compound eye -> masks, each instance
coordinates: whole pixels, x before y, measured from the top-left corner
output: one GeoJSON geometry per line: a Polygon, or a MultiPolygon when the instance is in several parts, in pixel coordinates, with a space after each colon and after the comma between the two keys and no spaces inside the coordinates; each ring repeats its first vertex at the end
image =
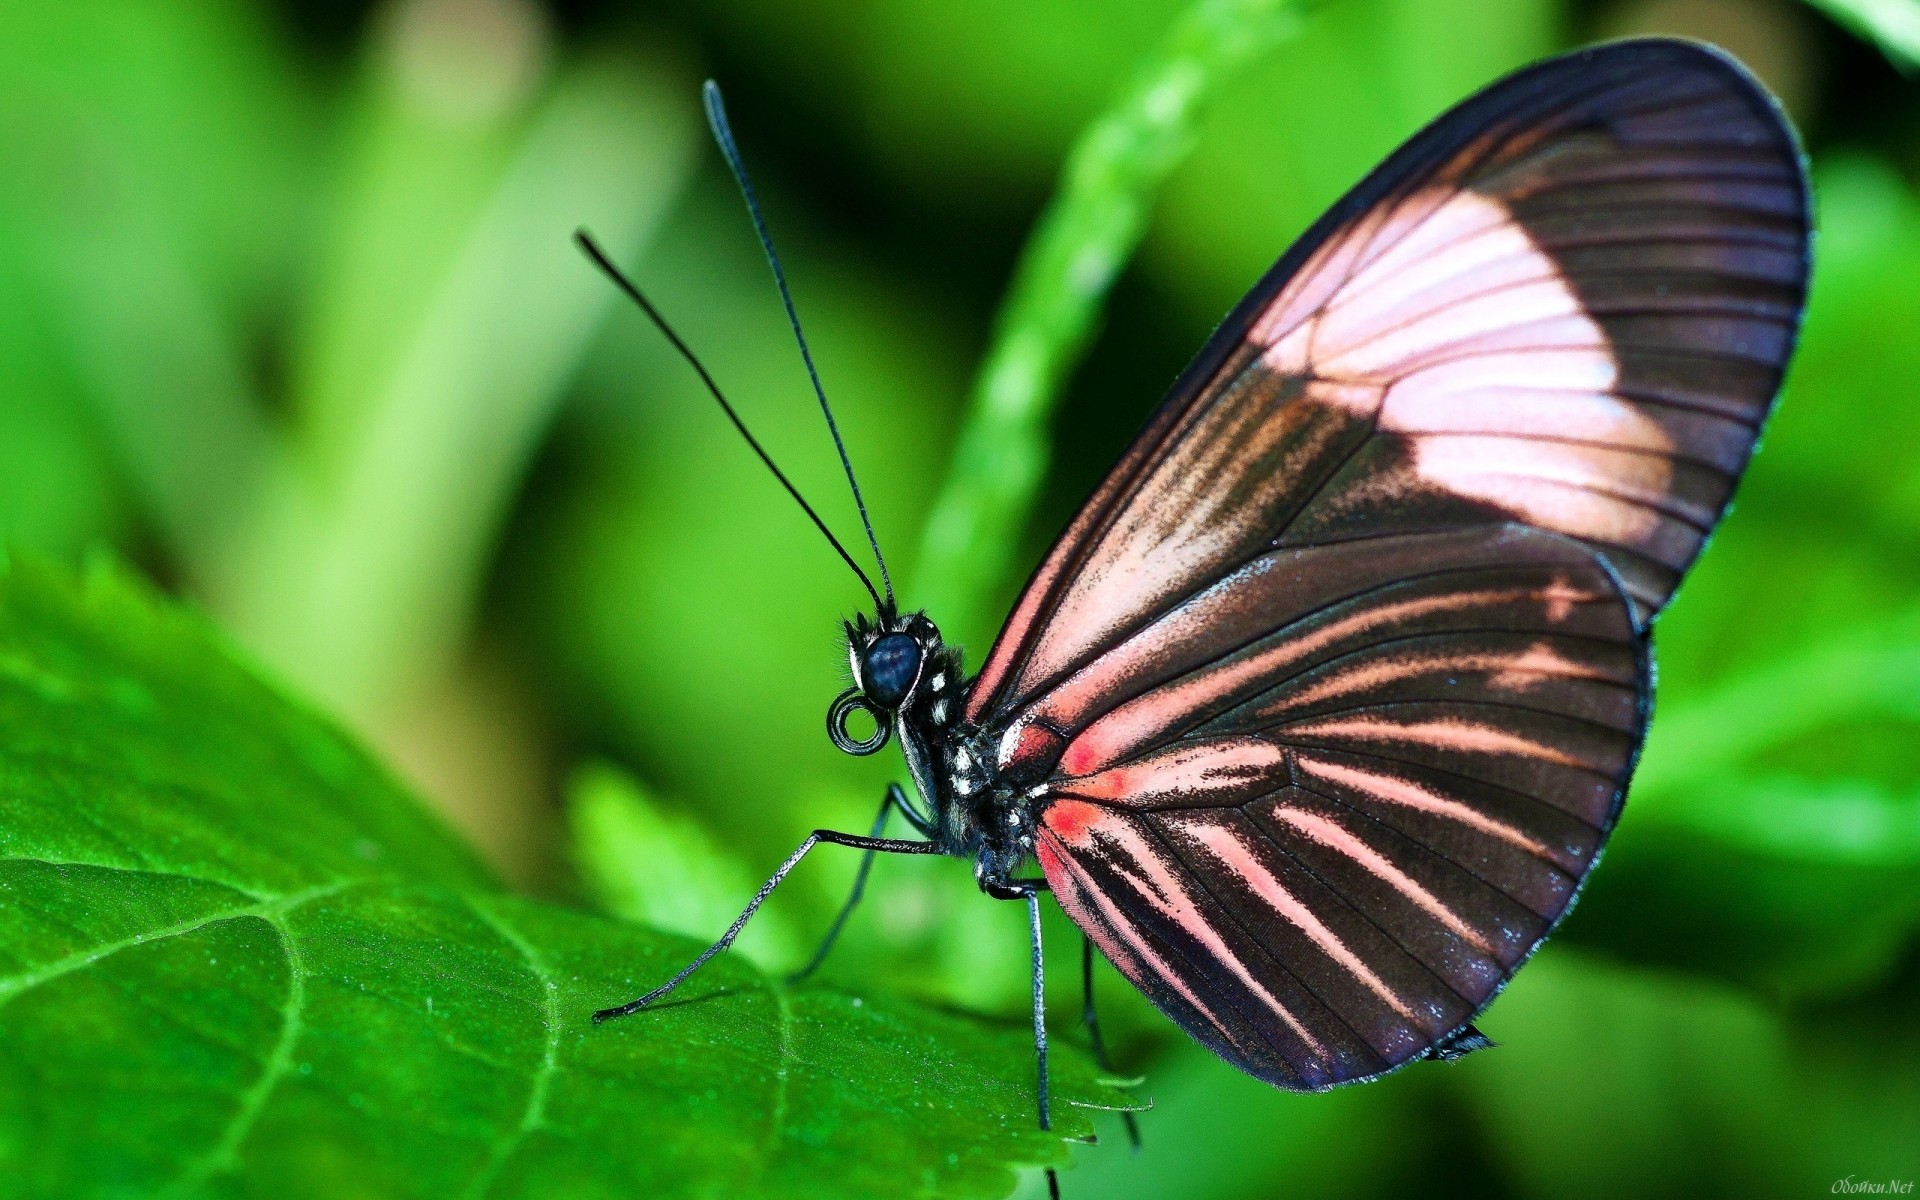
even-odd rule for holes
{"type": "Polygon", "coordinates": [[[911,689],[920,671],[922,654],[919,642],[908,634],[894,633],[879,638],[867,649],[862,662],[862,682],[866,697],[875,704],[888,710],[897,709],[911,689]]]}

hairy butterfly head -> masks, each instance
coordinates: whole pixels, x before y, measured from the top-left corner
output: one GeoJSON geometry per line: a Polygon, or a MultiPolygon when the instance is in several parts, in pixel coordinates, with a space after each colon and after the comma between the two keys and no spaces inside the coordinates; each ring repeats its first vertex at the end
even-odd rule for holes
{"type": "Polygon", "coordinates": [[[912,702],[940,640],[937,629],[921,614],[898,615],[883,611],[874,621],[862,616],[845,625],[849,659],[854,686],[837,698],[828,713],[828,734],[839,748],[851,754],[868,755],[883,747],[900,712],[912,702]],[[847,722],[855,711],[863,711],[875,726],[872,735],[861,738],[848,729],[847,722]]]}

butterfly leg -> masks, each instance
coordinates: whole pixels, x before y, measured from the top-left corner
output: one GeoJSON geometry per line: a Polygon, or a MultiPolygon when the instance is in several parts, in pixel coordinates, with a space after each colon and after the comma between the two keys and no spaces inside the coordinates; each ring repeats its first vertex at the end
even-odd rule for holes
{"type": "Polygon", "coordinates": [[[648,1006],[671,992],[709,960],[729,947],[757,910],[784,879],[815,846],[822,843],[842,845],[873,852],[912,854],[932,854],[940,852],[934,843],[867,837],[830,830],[814,830],[759,890],[718,941],[703,952],[668,981],[637,999],[624,1005],[595,1012],[592,1019],[596,1024],[635,1012],[648,1006]]]}
{"type": "MultiPolygon", "coordinates": [[[[1038,1084],[1037,1093],[1039,1126],[1043,1131],[1050,1130],[1049,1074],[1045,1012],[1044,962],[1042,948],[1042,930],[1038,888],[1026,888],[1025,897],[1029,913],[1032,944],[1033,1022],[1038,1084]]],[[[1059,1186],[1056,1172],[1050,1167],[1045,1170],[1050,1200],[1059,1200],[1059,1186]]]]}
{"type": "MultiPolygon", "coordinates": [[[[803,981],[822,965],[862,897],[878,850],[869,848],[864,853],[850,894],[821,942],[806,964],[786,978],[789,984],[796,984],[803,981]]],[[[899,784],[890,782],[868,837],[879,839],[891,814],[896,808],[910,824],[924,836],[931,837],[932,827],[913,809],[899,784]]]]}
{"type": "MultiPolygon", "coordinates": [[[[1105,1045],[1098,1020],[1095,1004],[1094,977],[1094,948],[1090,938],[1083,935],[1082,971],[1083,987],[1083,1005],[1082,1022],[1088,1029],[1091,1047],[1097,1066],[1112,1075],[1115,1070],[1105,1045]]],[[[1134,1112],[1121,1112],[1131,1151],[1138,1153],[1143,1144],[1134,1112]]]]}
{"type": "MultiPolygon", "coordinates": [[[[1037,1097],[1039,1126],[1042,1131],[1051,1130],[1047,1034],[1045,1020],[1044,962],[1039,894],[1049,888],[1044,878],[987,885],[986,892],[997,899],[1024,900],[1028,908],[1032,943],[1033,1017],[1034,1042],[1037,1064],[1037,1097]]],[[[1045,1170],[1050,1200],[1059,1200],[1059,1186],[1056,1171],[1050,1167],[1045,1170]]]]}

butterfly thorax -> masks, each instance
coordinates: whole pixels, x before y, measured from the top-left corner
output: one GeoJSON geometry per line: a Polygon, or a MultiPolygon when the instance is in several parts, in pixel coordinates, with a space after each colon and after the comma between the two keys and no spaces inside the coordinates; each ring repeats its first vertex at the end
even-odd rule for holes
{"type": "Polygon", "coordinates": [[[984,890],[1007,884],[1033,855],[1033,803],[1006,782],[994,763],[991,732],[969,722],[961,722],[945,730],[933,773],[938,830],[945,852],[974,860],[976,878],[984,890]]]}

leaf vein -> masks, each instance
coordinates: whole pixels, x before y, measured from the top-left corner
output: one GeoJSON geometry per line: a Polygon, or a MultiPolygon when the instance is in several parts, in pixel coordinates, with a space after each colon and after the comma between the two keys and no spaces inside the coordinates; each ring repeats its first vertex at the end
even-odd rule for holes
{"type": "Polygon", "coordinates": [[[489,1158],[463,1193],[472,1200],[479,1200],[488,1193],[507,1162],[531,1133],[543,1125],[548,1089],[557,1071],[561,1025],[558,984],[549,966],[529,940],[476,896],[462,895],[465,905],[516,950],[543,991],[540,1004],[544,1038],[542,1058],[531,1078],[528,1097],[519,1122],[511,1134],[495,1143],[489,1158]]]}
{"type": "Polygon", "coordinates": [[[258,906],[259,911],[242,914],[259,917],[273,927],[286,960],[288,972],[288,993],[281,1007],[281,1029],[257,1081],[245,1092],[216,1145],[161,1194],[170,1196],[191,1194],[215,1174],[239,1168],[238,1150],[252,1130],[274,1090],[292,1068],[293,1051],[303,1029],[306,1002],[305,965],[287,917],[293,910],[313,901],[335,895],[353,885],[353,881],[340,881],[289,895],[258,906]]]}
{"type": "MultiPolygon", "coordinates": [[[[0,980],[0,1006],[27,991],[78,970],[82,970],[125,950],[191,934],[226,921],[254,917],[270,920],[272,914],[340,890],[346,883],[335,883],[280,897],[251,897],[253,903],[220,910],[171,925],[149,930],[118,940],[97,945],[35,968],[0,980]]],[[[96,866],[84,863],[55,863],[48,860],[28,858],[8,858],[0,861],[42,862],[51,865],[96,866]]],[[[167,874],[126,868],[107,868],[137,873],[167,874]]]]}
{"type": "Polygon", "coordinates": [[[792,1018],[791,1011],[784,987],[769,980],[768,987],[774,999],[777,1017],[777,1059],[774,1096],[771,1108],[771,1123],[767,1147],[762,1156],[759,1175],[764,1178],[774,1159],[783,1140],[789,1100],[790,1064],[794,1058],[791,1042],[792,1018]]]}

